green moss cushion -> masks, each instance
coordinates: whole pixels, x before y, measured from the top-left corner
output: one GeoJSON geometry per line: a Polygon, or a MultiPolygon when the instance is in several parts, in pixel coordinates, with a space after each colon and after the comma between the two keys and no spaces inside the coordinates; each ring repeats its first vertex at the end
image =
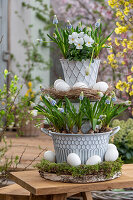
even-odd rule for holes
{"type": "Polygon", "coordinates": [[[116,174],[116,173],[121,171],[122,166],[123,162],[122,162],[121,158],[118,158],[117,160],[113,162],[109,162],[105,161],[99,164],[93,165],[82,165],[75,167],[73,167],[71,166],[66,163],[52,163],[48,161],[43,159],[35,166],[38,170],[42,172],[53,173],[59,175],[70,175],[74,177],[80,177],[90,175],[98,175],[99,177],[99,174],[102,175],[106,176],[107,178],[111,177],[116,174]]]}

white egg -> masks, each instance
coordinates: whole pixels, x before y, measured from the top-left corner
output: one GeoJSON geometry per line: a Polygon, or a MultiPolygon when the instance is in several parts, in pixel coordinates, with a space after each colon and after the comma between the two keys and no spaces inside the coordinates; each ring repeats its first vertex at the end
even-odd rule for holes
{"type": "Polygon", "coordinates": [[[108,85],[106,82],[97,82],[93,87],[94,90],[98,90],[104,92],[106,92],[109,86],[108,85]]]}
{"type": "Polygon", "coordinates": [[[79,156],[78,155],[74,153],[70,153],[67,157],[67,163],[72,166],[77,166],[81,165],[81,160],[79,156]]]}
{"type": "Polygon", "coordinates": [[[57,79],[54,83],[54,89],[56,85],[61,82],[66,82],[62,79],[57,79]]]}
{"type": "Polygon", "coordinates": [[[88,87],[85,83],[81,82],[76,82],[73,86],[73,88],[88,88],[88,87]]]}
{"type": "Polygon", "coordinates": [[[108,149],[116,149],[117,151],[117,147],[113,144],[108,144],[108,149]]]}
{"type": "Polygon", "coordinates": [[[93,165],[97,164],[101,162],[101,157],[97,155],[95,155],[91,157],[87,160],[86,165],[93,165]]]}
{"type": "Polygon", "coordinates": [[[118,151],[116,150],[118,149],[113,148],[109,148],[111,149],[108,149],[105,155],[105,161],[113,161],[117,160],[117,159],[119,155],[118,151]]]}
{"type": "Polygon", "coordinates": [[[70,87],[65,81],[63,82],[64,81],[60,82],[59,83],[55,85],[55,89],[58,91],[69,91],[70,89],[70,87]]]}
{"type": "Polygon", "coordinates": [[[51,151],[46,151],[44,154],[44,159],[50,161],[51,162],[55,162],[55,158],[56,160],[55,156],[55,152],[51,151]]]}

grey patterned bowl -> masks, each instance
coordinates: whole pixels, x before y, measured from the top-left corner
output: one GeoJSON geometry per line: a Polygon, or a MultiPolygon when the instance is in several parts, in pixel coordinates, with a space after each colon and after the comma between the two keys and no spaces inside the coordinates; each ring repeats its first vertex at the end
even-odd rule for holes
{"type": "Polygon", "coordinates": [[[72,86],[77,82],[82,82],[86,84],[87,84],[88,87],[91,87],[96,83],[98,71],[100,63],[100,60],[98,59],[94,59],[94,61],[90,66],[89,75],[86,75],[85,72],[86,69],[89,65],[90,61],[89,59],[80,61],[73,61],[75,60],[69,61],[69,59],[60,59],[60,60],[62,67],[64,75],[65,81],[71,86],[72,86]]]}
{"type": "Polygon", "coordinates": [[[67,158],[67,156],[71,153],[76,153],[80,157],[82,165],[83,164],[85,164],[89,157],[93,156],[94,155],[98,155],[101,157],[102,161],[104,160],[104,156],[107,150],[107,148],[109,141],[110,136],[112,136],[120,130],[120,126],[113,128],[110,132],[90,134],[68,134],[52,132],[46,129],[42,128],[41,130],[46,134],[52,137],[53,140],[57,163],[59,163],[66,162],[67,158]]]}

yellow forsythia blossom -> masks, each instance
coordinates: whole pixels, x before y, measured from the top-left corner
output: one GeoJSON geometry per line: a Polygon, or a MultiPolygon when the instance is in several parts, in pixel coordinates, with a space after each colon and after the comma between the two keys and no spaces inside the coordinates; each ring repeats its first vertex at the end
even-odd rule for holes
{"type": "Polygon", "coordinates": [[[127,77],[127,81],[131,83],[133,82],[133,79],[131,75],[130,75],[127,77]]]}
{"type": "Polygon", "coordinates": [[[125,61],[120,62],[123,64],[121,65],[125,65],[125,61]]]}
{"type": "Polygon", "coordinates": [[[32,82],[28,82],[28,85],[31,89],[32,85],[32,82]]]}
{"type": "Polygon", "coordinates": [[[113,39],[110,37],[109,36],[108,41],[111,41],[113,39]]]}
{"type": "Polygon", "coordinates": [[[120,57],[124,54],[122,52],[118,52],[116,55],[116,57],[120,57]]]}
{"type": "Polygon", "coordinates": [[[32,92],[32,88],[29,88],[27,91],[27,93],[31,93],[32,92]]]}
{"type": "Polygon", "coordinates": [[[133,96],[133,90],[128,93],[130,94],[128,95],[133,96]]]}
{"type": "Polygon", "coordinates": [[[116,64],[111,63],[111,67],[114,69],[118,68],[118,65],[116,64]]]}
{"type": "Polygon", "coordinates": [[[131,72],[133,72],[133,65],[131,68],[131,72]]]}
{"type": "Polygon", "coordinates": [[[126,53],[127,51],[126,47],[124,50],[123,48],[123,52],[126,53]]]}
{"type": "Polygon", "coordinates": [[[120,79],[119,81],[116,85],[116,88],[121,91],[125,90],[124,89],[122,85],[122,81],[120,79]]]}
{"type": "Polygon", "coordinates": [[[34,92],[32,92],[31,97],[32,98],[34,98],[35,97],[34,92]]]}
{"type": "Polygon", "coordinates": [[[27,97],[30,95],[27,93],[24,95],[27,97]]]}
{"type": "Polygon", "coordinates": [[[119,43],[117,38],[115,38],[115,44],[118,46],[121,44],[119,43]]]}
{"type": "Polygon", "coordinates": [[[129,7],[125,7],[124,12],[125,15],[129,15],[128,14],[130,10],[129,7]]]}
{"type": "Polygon", "coordinates": [[[133,41],[129,40],[131,41],[127,42],[127,48],[133,50],[133,41]]]}
{"type": "Polygon", "coordinates": [[[107,57],[110,62],[112,62],[114,59],[114,54],[109,54],[111,55],[107,55],[109,56],[107,57]]]}
{"type": "Polygon", "coordinates": [[[116,28],[115,27],[115,32],[116,34],[120,34],[125,33],[128,29],[128,27],[126,26],[120,26],[116,28]]]}

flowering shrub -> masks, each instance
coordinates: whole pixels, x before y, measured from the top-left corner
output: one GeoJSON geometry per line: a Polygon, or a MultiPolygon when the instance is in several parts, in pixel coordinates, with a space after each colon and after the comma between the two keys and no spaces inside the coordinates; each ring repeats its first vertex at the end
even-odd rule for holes
{"type": "Polygon", "coordinates": [[[64,103],[60,99],[57,103],[55,100],[48,96],[42,96],[42,101],[44,105],[45,106],[39,105],[34,107],[34,109],[38,111],[40,113],[45,116],[50,126],[53,126],[56,131],[59,132],[64,132],[69,133],[73,132],[73,128],[75,127],[77,128],[77,132],[81,132],[81,128],[84,123],[90,121],[92,129],[93,132],[104,131],[108,128],[110,123],[113,118],[117,116],[122,112],[127,109],[128,105],[125,105],[130,102],[127,102],[122,104],[118,104],[114,105],[114,101],[116,101],[116,98],[114,93],[113,92],[111,96],[104,96],[93,105],[88,98],[84,97],[83,92],[82,92],[79,98],[80,101],[78,111],[67,97],[64,103]]]}
{"type": "Polygon", "coordinates": [[[16,100],[22,88],[22,86],[21,85],[19,89],[18,86],[17,86],[19,78],[16,75],[12,78],[10,83],[8,87],[6,83],[7,81],[7,77],[8,77],[10,73],[6,70],[4,72],[5,83],[2,90],[1,88],[0,91],[0,105],[1,103],[0,112],[0,128],[1,136],[3,135],[7,127],[12,128],[14,125],[14,116],[13,112],[15,108],[16,100]]]}
{"type": "MultiPolygon", "coordinates": [[[[133,56],[133,31],[132,24],[133,20],[132,15],[132,7],[133,9],[132,1],[128,1],[120,0],[122,1],[114,0],[109,0],[108,3],[111,8],[115,11],[116,19],[117,19],[115,31],[116,35],[115,39],[114,44],[117,47],[110,53],[112,54],[108,56],[108,63],[115,69],[119,67],[117,66],[120,66],[119,71],[119,75],[118,73],[119,80],[116,85],[116,87],[120,92],[124,91],[125,97],[130,99],[131,101],[133,100],[132,95],[133,97],[133,75],[132,77],[133,71],[133,62],[132,64],[133,56]],[[113,64],[115,60],[115,65],[113,65],[113,64]]],[[[111,41],[110,42],[112,45],[111,41]]]]}
{"type": "Polygon", "coordinates": [[[106,37],[103,36],[102,27],[102,25],[99,20],[95,23],[95,27],[93,30],[93,27],[91,25],[83,28],[81,22],[75,29],[68,20],[66,28],[61,28],[59,31],[58,26],[58,20],[55,14],[53,21],[54,26],[55,24],[55,31],[53,35],[53,37],[49,35],[48,36],[51,40],[57,44],[61,51],[64,57],[64,58],[68,58],[70,60],[76,60],[89,59],[91,60],[90,63],[91,63],[92,59],[97,58],[99,55],[100,51],[104,48],[110,48],[109,46],[105,45],[105,43],[109,37],[110,37],[113,32],[112,32],[106,37]]]}

